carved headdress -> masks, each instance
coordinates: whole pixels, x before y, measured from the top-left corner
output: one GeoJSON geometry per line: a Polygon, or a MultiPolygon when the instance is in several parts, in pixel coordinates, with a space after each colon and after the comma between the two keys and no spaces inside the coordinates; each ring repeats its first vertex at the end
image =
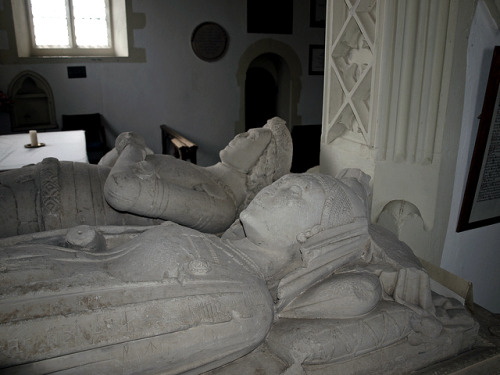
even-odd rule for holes
{"type": "Polygon", "coordinates": [[[268,129],[272,132],[276,150],[275,163],[275,169],[273,177],[273,181],[275,181],[284,175],[290,172],[293,148],[292,139],[289,131],[284,120],[278,117],[273,118],[268,120],[264,127],[268,129]]]}
{"type": "Polygon", "coordinates": [[[337,228],[344,225],[352,223],[359,219],[367,219],[367,211],[365,203],[366,195],[362,194],[361,189],[355,191],[352,186],[349,186],[339,179],[328,175],[316,174],[305,174],[303,175],[318,182],[321,186],[325,194],[325,200],[322,212],[321,222],[310,230],[298,236],[298,241],[302,243],[306,242],[309,238],[316,235],[320,232],[337,228]]]}
{"type": "Polygon", "coordinates": [[[246,207],[259,191],[290,172],[293,150],[292,138],[284,120],[278,117],[275,117],[269,120],[262,128],[269,129],[272,133],[272,137],[269,144],[255,165],[247,176],[247,196],[245,200],[238,210],[238,213],[246,207]]]}
{"type": "Polygon", "coordinates": [[[327,276],[335,269],[361,258],[369,247],[368,219],[363,197],[351,187],[346,184],[341,180],[328,175],[312,174],[302,174],[303,178],[308,178],[320,184],[324,192],[325,199],[322,211],[321,222],[305,232],[298,234],[297,239],[301,245],[300,250],[302,257],[302,266],[296,269],[281,279],[278,289],[278,300],[277,309],[280,310],[301,292],[327,276]]]}

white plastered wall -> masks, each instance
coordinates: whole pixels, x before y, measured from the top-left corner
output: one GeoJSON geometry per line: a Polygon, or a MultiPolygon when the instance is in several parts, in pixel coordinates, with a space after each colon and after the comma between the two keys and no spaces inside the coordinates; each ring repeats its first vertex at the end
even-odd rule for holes
{"type": "Polygon", "coordinates": [[[491,16],[485,1],[479,0],[471,28],[468,47],[467,62],[466,85],[460,138],[449,223],[443,250],[441,267],[472,282],[474,290],[474,298],[475,302],[495,313],[500,313],[500,223],[458,233],[456,229],[475,140],[479,123],[478,117],[482,108],[494,46],[500,45],[500,32],[499,27],[491,16]]]}

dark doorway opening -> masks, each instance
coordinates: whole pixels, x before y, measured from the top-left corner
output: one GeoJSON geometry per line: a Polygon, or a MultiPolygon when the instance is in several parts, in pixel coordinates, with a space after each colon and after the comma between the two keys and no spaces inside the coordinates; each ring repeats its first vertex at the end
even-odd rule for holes
{"type": "Polygon", "coordinates": [[[254,67],[248,69],[246,77],[245,88],[245,117],[246,130],[257,127],[263,126],[267,120],[277,115],[277,108],[278,88],[276,80],[268,70],[260,67],[254,67]]]}

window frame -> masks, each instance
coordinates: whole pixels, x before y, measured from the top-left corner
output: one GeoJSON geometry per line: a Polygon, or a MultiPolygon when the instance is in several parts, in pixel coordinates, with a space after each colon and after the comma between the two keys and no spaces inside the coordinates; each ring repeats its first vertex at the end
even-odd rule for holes
{"type": "MultiPolygon", "coordinates": [[[[20,1],[18,0],[11,0],[18,57],[23,58],[73,58],[128,57],[129,55],[126,10],[126,0],[107,0],[107,11],[109,15],[109,35],[111,47],[105,48],[72,47],[68,48],[54,48],[36,47],[35,45],[32,22],[32,18],[29,0],[20,1]]],[[[74,43],[74,30],[73,20],[70,18],[70,24],[73,42],[74,43]]]]}

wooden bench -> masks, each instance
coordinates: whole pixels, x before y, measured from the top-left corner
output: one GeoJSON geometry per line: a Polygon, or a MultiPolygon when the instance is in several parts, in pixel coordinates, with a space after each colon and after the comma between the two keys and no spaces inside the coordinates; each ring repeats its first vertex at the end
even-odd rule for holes
{"type": "Polygon", "coordinates": [[[198,146],[181,135],[174,130],[163,124],[164,125],[160,125],[162,138],[162,154],[169,154],[181,159],[182,160],[188,160],[195,164],[197,163],[196,154],[198,146]]]}

